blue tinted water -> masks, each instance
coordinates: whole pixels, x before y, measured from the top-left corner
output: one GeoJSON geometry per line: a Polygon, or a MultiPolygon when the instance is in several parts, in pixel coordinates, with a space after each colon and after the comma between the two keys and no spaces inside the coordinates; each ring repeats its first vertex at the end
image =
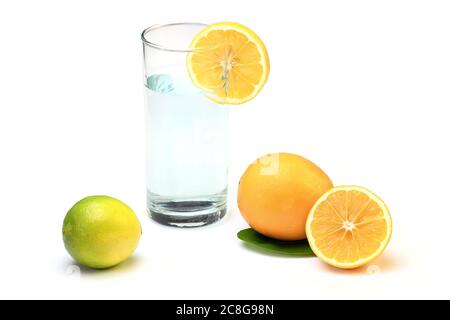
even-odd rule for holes
{"type": "Polygon", "coordinates": [[[228,110],[226,106],[216,104],[204,96],[199,89],[195,88],[189,79],[184,81],[167,74],[156,74],[147,78],[146,85],[146,127],[147,161],[147,187],[149,194],[155,198],[160,198],[176,200],[185,199],[207,199],[219,194],[226,195],[227,181],[227,168],[228,110]]]}

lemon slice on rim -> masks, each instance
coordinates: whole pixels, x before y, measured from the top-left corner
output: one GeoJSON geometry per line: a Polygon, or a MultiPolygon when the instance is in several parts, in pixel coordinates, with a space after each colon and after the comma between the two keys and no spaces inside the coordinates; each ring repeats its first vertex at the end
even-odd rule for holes
{"type": "Polygon", "coordinates": [[[380,198],[367,189],[355,186],[341,186],[332,189],[324,194],[315,204],[311,210],[307,220],[306,227],[307,238],[314,253],[323,261],[338,268],[353,269],[369,263],[382,254],[390,240],[392,232],[392,221],[388,208],[380,198]]]}
{"type": "Polygon", "coordinates": [[[191,43],[190,47],[192,51],[188,54],[187,61],[188,72],[194,84],[205,92],[210,99],[221,104],[242,104],[256,97],[266,82],[269,74],[270,66],[268,55],[265,46],[259,37],[252,30],[241,24],[230,22],[223,22],[211,25],[199,32],[191,43]]]}

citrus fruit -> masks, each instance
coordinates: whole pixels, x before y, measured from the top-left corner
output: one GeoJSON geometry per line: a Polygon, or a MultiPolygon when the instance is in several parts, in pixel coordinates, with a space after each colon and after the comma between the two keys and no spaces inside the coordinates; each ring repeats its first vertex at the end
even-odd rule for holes
{"type": "Polygon", "coordinates": [[[91,268],[100,269],[108,268],[116,265],[124,261],[131,256],[137,247],[141,234],[141,226],[139,221],[132,209],[122,202],[114,198],[106,196],[92,196],[83,199],[76,203],[68,212],[64,220],[63,227],[63,238],[65,246],[69,254],[80,264],[91,268]]]}
{"type": "Polygon", "coordinates": [[[312,249],[319,258],[329,264],[339,268],[348,269],[356,268],[371,262],[383,252],[390,240],[392,231],[391,217],[388,208],[380,198],[367,189],[355,186],[340,186],[332,189],[325,193],[316,203],[309,214],[306,227],[308,240],[312,249]]]}
{"type": "Polygon", "coordinates": [[[279,240],[302,240],[306,238],[305,225],[308,213],[318,198],[327,191],[333,187],[332,181],[319,167],[310,161],[298,155],[286,153],[270,154],[260,158],[248,167],[240,181],[238,191],[238,206],[243,217],[254,230],[268,237],[279,240]]]}
{"type": "Polygon", "coordinates": [[[190,46],[192,52],[188,54],[187,61],[188,72],[194,84],[205,92],[209,98],[218,103],[225,104],[241,104],[252,99],[260,92],[267,80],[269,73],[270,65],[266,47],[258,35],[244,25],[231,22],[223,22],[211,25],[199,32],[193,40],[190,46]]]}

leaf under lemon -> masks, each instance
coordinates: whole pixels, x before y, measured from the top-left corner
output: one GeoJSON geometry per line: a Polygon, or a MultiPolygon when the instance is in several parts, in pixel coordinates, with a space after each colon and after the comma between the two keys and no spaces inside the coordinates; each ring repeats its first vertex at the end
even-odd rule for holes
{"type": "Polygon", "coordinates": [[[310,247],[307,240],[293,241],[281,241],[272,239],[262,235],[255,231],[251,228],[240,231],[237,235],[238,238],[248,244],[257,248],[274,253],[282,255],[300,257],[315,257],[314,253],[310,247]]]}

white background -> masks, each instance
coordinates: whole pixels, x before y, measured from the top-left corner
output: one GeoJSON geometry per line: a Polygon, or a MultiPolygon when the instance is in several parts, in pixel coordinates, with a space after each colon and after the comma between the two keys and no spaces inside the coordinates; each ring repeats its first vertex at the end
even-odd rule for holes
{"type": "Polygon", "coordinates": [[[237,298],[299,299],[308,298],[449,298],[450,158],[449,148],[450,68],[450,3],[446,1],[233,1],[47,1],[1,1],[0,15],[0,298],[154,298],[158,299],[237,298]],[[253,28],[267,44],[272,64],[270,79],[259,97],[246,105],[231,109],[230,211],[228,217],[218,225],[198,230],[177,230],[160,226],[147,219],[145,210],[144,137],[141,30],[152,24],[181,21],[217,22],[224,20],[238,21],[253,28]],[[246,226],[236,207],[236,185],[246,166],[262,154],[285,150],[300,154],[315,162],[327,172],[336,184],[360,184],[378,193],[389,204],[394,220],[393,239],[385,254],[374,264],[375,274],[366,269],[348,272],[334,270],[315,259],[287,258],[262,254],[243,247],[234,234],[246,226]],[[132,259],[117,268],[102,272],[86,270],[70,275],[74,263],[64,250],[60,228],[66,212],[78,199],[91,194],[106,194],[120,198],[134,208],[142,222],[144,232],[140,246],[132,259]]]}

